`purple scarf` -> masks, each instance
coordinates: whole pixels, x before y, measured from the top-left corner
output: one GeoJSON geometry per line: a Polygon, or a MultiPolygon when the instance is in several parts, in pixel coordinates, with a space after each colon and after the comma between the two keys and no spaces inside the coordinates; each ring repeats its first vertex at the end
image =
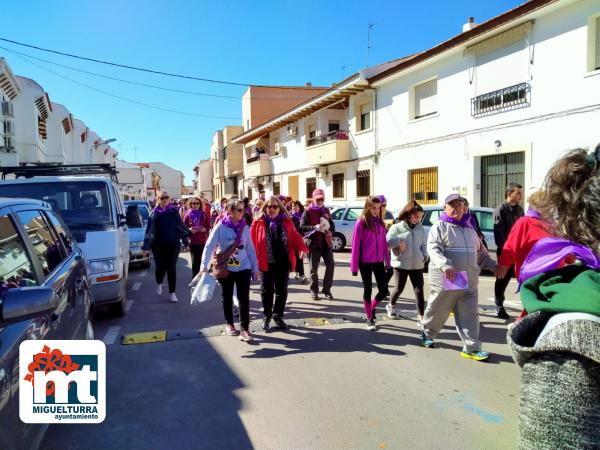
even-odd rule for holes
{"type": "Polygon", "coordinates": [[[302,213],[294,213],[293,212],[292,217],[298,220],[299,221],[301,219],[302,215],[302,213]]]}
{"type": "Polygon", "coordinates": [[[277,228],[277,225],[283,221],[285,219],[286,215],[285,213],[280,213],[273,219],[272,219],[267,215],[269,214],[264,213],[263,216],[264,220],[269,224],[270,229],[272,233],[276,232],[277,228]]]}
{"type": "Polygon", "coordinates": [[[200,209],[196,210],[194,209],[190,209],[187,213],[191,220],[193,225],[196,226],[200,226],[204,216],[204,212],[200,209]]]}
{"type": "Polygon", "coordinates": [[[457,220],[449,216],[444,212],[440,217],[439,220],[466,228],[472,228],[471,220],[471,216],[470,213],[468,213],[464,214],[462,218],[459,220],[457,220]]]}
{"type": "Polygon", "coordinates": [[[243,218],[236,223],[232,222],[231,219],[230,215],[226,214],[221,221],[222,224],[227,227],[232,229],[236,234],[238,240],[240,238],[244,227],[246,226],[246,222],[243,218]]]}
{"type": "Polygon", "coordinates": [[[316,203],[312,202],[309,208],[309,209],[314,210],[322,210],[320,211],[324,212],[325,206],[320,206],[320,207],[316,205],[316,203]]]}
{"type": "Polygon", "coordinates": [[[152,214],[161,214],[168,211],[175,209],[179,209],[176,206],[170,203],[171,204],[167,204],[165,208],[161,208],[157,203],[157,205],[152,212],[154,213],[152,214]]]}
{"type": "Polygon", "coordinates": [[[525,215],[525,216],[530,217],[536,218],[537,219],[541,219],[541,215],[538,211],[531,207],[528,207],[528,209],[525,215]]]}

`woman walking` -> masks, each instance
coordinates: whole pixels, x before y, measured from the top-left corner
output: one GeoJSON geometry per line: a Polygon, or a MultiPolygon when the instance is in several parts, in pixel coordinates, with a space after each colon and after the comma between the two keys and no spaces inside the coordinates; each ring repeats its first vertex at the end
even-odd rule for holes
{"type": "Polygon", "coordinates": [[[239,302],[240,316],[240,340],[248,342],[252,341],[252,336],[249,330],[249,295],[251,279],[253,273],[256,280],[260,278],[255,250],[244,216],[244,203],[236,199],[229,201],[224,209],[224,215],[221,221],[214,227],[207,240],[202,257],[201,272],[207,272],[210,266],[213,253],[216,249],[216,254],[231,253],[226,265],[228,272],[227,276],[218,280],[222,287],[223,307],[226,324],[225,330],[227,335],[234,336],[238,334],[234,324],[233,311],[233,293],[235,285],[239,302]]]}
{"type": "Polygon", "coordinates": [[[387,245],[385,228],[382,217],[380,200],[376,197],[368,197],[361,216],[356,222],[353,235],[351,258],[351,275],[356,276],[359,271],[363,282],[363,303],[367,320],[367,329],[376,331],[376,307],[378,303],[385,299],[387,291],[386,270],[390,263],[390,255],[387,245]],[[372,278],[374,274],[376,279],[378,292],[376,296],[372,299],[372,278]]]}
{"type": "Polygon", "coordinates": [[[147,225],[144,242],[144,249],[151,249],[155,262],[156,294],[162,295],[162,283],[166,274],[168,279],[169,301],[173,303],[178,301],[175,293],[176,287],[176,266],[181,247],[180,240],[185,247],[190,232],[181,219],[177,206],[171,203],[169,193],[162,191],[158,197],[158,203],[152,212],[147,225]]]}
{"type": "MultiPolygon", "coordinates": [[[[300,225],[300,220],[304,211],[304,207],[300,201],[297,200],[292,203],[292,220],[296,229],[298,233],[302,235],[300,225]]],[[[303,258],[300,258],[299,252],[296,252],[296,274],[295,279],[300,280],[302,284],[308,284],[309,281],[305,274],[303,262],[303,258]]]]}
{"type": "Polygon", "coordinates": [[[192,279],[199,272],[203,250],[210,230],[210,220],[204,209],[204,206],[199,198],[195,198],[190,199],[190,209],[186,214],[184,218],[184,223],[191,230],[190,247],[190,251],[192,263],[192,279]]]}
{"type": "Polygon", "coordinates": [[[286,325],[283,320],[285,305],[287,300],[289,273],[295,270],[297,253],[301,255],[309,251],[303,243],[302,236],[298,233],[283,203],[276,197],[270,197],[262,208],[262,215],[253,222],[251,229],[252,240],[256,249],[259,267],[262,273],[262,284],[261,293],[264,315],[262,329],[269,330],[271,318],[280,329],[285,329],[286,325]],[[275,303],[272,302],[275,295],[275,303]]]}
{"type": "Polygon", "coordinates": [[[399,214],[397,223],[391,226],[386,237],[388,247],[392,250],[391,263],[394,275],[394,288],[391,294],[390,302],[386,307],[388,317],[394,319],[397,315],[395,305],[405,286],[409,277],[412,284],[415,296],[419,323],[423,319],[424,311],[424,280],[423,273],[425,260],[427,259],[427,236],[422,226],[421,221],[424,213],[423,208],[414,200],[408,203],[399,214]]]}

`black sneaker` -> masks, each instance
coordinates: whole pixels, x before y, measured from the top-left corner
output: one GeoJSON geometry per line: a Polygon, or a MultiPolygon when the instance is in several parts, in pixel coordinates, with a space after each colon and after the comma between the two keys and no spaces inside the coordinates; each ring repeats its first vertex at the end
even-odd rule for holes
{"type": "Polygon", "coordinates": [[[503,320],[510,320],[510,317],[503,306],[496,306],[496,313],[497,317],[503,320]]]}
{"type": "Polygon", "coordinates": [[[324,296],[327,300],[333,300],[334,297],[333,296],[331,293],[332,292],[326,292],[328,293],[323,292],[324,296]]]}
{"type": "Polygon", "coordinates": [[[273,316],[273,320],[277,326],[278,328],[282,330],[287,328],[287,326],[283,319],[281,317],[277,316],[273,316]]]}
{"type": "Polygon", "coordinates": [[[318,293],[314,292],[312,292],[311,295],[312,300],[316,301],[320,300],[318,293]]]}
{"type": "Polygon", "coordinates": [[[271,319],[267,317],[264,317],[262,323],[262,329],[265,331],[269,330],[270,324],[271,319]]]}

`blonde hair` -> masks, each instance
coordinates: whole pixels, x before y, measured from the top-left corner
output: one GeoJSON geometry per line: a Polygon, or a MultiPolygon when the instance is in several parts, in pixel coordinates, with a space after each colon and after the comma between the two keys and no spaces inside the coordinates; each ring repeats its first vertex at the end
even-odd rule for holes
{"type": "Polygon", "coordinates": [[[266,213],[269,204],[271,204],[275,203],[278,205],[280,214],[281,212],[285,213],[286,217],[290,217],[289,213],[284,205],[279,198],[275,196],[271,196],[270,198],[266,200],[260,210],[261,213],[266,213]]]}

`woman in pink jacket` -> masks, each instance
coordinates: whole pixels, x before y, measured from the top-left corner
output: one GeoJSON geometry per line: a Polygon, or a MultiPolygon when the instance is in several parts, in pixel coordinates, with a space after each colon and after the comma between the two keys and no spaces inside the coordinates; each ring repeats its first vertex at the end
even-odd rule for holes
{"type": "Polygon", "coordinates": [[[367,329],[376,331],[376,305],[386,297],[387,290],[386,271],[390,264],[390,255],[386,241],[386,231],[382,216],[380,199],[376,197],[368,197],[361,217],[357,220],[354,230],[352,243],[351,264],[351,271],[354,277],[360,272],[364,287],[363,296],[363,303],[367,320],[367,329]],[[372,289],[372,277],[373,273],[376,279],[378,292],[375,297],[371,299],[372,289]]]}

